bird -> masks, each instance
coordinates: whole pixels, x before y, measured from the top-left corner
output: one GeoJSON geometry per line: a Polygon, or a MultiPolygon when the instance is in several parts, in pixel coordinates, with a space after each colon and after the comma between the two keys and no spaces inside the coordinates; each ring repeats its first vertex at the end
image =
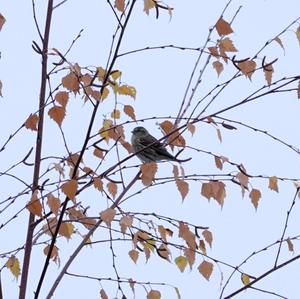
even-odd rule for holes
{"type": "Polygon", "coordinates": [[[161,143],[153,136],[142,126],[137,126],[132,132],[131,142],[133,149],[137,156],[143,163],[163,161],[170,161],[179,162],[179,163],[188,161],[192,158],[182,160],[178,159],[174,156],[168,152],[164,145],[161,143]]]}

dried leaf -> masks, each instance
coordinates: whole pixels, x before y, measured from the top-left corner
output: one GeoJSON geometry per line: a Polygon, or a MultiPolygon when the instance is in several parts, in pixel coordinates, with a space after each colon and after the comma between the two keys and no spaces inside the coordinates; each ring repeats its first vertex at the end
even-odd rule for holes
{"type": "Polygon", "coordinates": [[[62,236],[67,237],[65,238],[70,239],[72,235],[74,232],[74,225],[71,223],[67,223],[65,222],[61,224],[59,228],[59,234],[62,236]]]}
{"type": "Polygon", "coordinates": [[[121,12],[124,12],[125,8],[125,1],[123,0],[115,0],[114,8],[115,6],[117,9],[118,10],[121,12]]]}
{"type": "Polygon", "coordinates": [[[168,249],[167,245],[163,244],[162,243],[158,249],[157,247],[157,254],[162,258],[166,260],[170,261],[169,258],[170,253],[168,249]]]}
{"type": "Polygon", "coordinates": [[[0,97],[3,97],[2,92],[2,85],[3,87],[2,82],[0,79],[0,97]]]}
{"type": "Polygon", "coordinates": [[[247,274],[243,273],[242,272],[241,278],[242,282],[244,285],[248,285],[250,282],[250,278],[247,274]]]}
{"type": "Polygon", "coordinates": [[[118,86],[117,92],[121,95],[125,95],[130,96],[135,99],[136,97],[136,90],[133,86],[123,85],[119,87],[118,86]]]}
{"type": "Polygon", "coordinates": [[[280,38],[277,36],[274,40],[278,43],[283,50],[285,50],[284,47],[284,46],[280,38]]]}
{"type": "Polygon", "coordinates": [[[247,61],[240,62],[239,61],[238,66],[242,73],[243,73],[250,81],[252,76],[255,71],[256,67],[256,62],[253,60],[245,60],[247,61]]]}
{"type": "Polygon", "coordinates": [[[94,177],[93,182],[94,187],[100,191],[103,192],[103,184],[102,180],[98,177],[94,177]]]}
{"type": "Polygon", "coordinates": [[[93,153],[94,155],[95,156],[101,159],[103,159],[104,156],[103,151],[98,148],[95,148],[93,153]]]}
{"type": "Polygon", "coordinates": [[[222,63],[218,61],[214,61],[212,64],[218,75],[219,76],[222,72],[224,68],[223,64],[222,63]]]}
{"type": "Polygon", "coordinates": [[[34,130],[32,131],[37,131],[37,127],[39,119],[39,116],[36,114],[30,114],[30,115],[25,122],[25,124],[24,122],[26,128],[29,129],[34,130]]]}
{"type": "Polygon", "coordinates": [[[61,106],[65,108],[68,102],[69,98],[69,94],[65,91],[61,91],[59,92],[55,95],[55,99],[61,106]]]}
{"type": "Polygon", "coordinates": [[[209,262],[205,261],[204,261],[199,265],[198,270],[204,277],[205,279],[209,281],[211,275],[213,270],[213,264],[209,262]]]}
{"type": "Polygon", "coordinates": [[[249,196],[251,199],[252,204],[254,205],[255,209],[257,209],[259,201],[261,197],[261,193],[260,190],[253,188],[250,193],[249,196]]]}
{"type": "Polygon", "coordinates": [[[151,290],[147,295],[147,299],[160,299],[161,297],[161,296],[160,292],[155,290],[151,290]]]}
{"type": "Polygon", "coordinates": [[[107,208],[107,209],[101,212],[100,214],[100,218],[105,222],[108,227],[112,226],[111,225],[111,223],[114,218],[116,214],[116,211],[115,210],[111,208],[107,208]]]}
{"type": "Polygon", "coordinates": [[[218,49],[218,47],[214,47],[216,46],[212,47],[208,47],[208,49],[211,55],[215,57],[219,57],[220,55],[218,49]]]}
{"type": "MultiPolygon", "coordinates": [[[[55,263],[59,263],[59,260],[58,247],[57,247],[54,245],[52,249],[50,257],[55,263]]],[[[46,255],[44,256],[48,256],[49,251],[50,247],[50,245],[48,245],[43,249],[43,253],[46,255]]]]}
{"type": "Polygon", "coordinates": [[[278,180],[276,176],[271,176],[273,177],[269,177],[269,189],[276,191],[278,193],[279,191],[277,181],[278,183],[278,180]]]}
{"type": "Polygon", "coordinates": [[[299,26],[296,31],[296,35],[299,43],[300,45],[300,26],[299,26]]]}
{"type": "Polygon", "coordinates": [[[16,256],[12,255],[7,261],[5,264],[5,266],[9,269],[16,279],[17,281],[21,272],[20,269],[20,264],[18,258],[16,256]]]}
{"type": "Polygon", "coordinates": [[[287,241],[288,249],[290,252],[294,252],[294,247],[292,242],[290,238],[288,238],[287,241]]]}
{"type": "Polygon", "coordinates": [[[113,183],[115,182],[110,182],[107,184],[107,188],[109,192],[113,197],[114,199],[117,193],[117,184],[113,183]]]}
{"type": "Polygon", "coordinates": [[[36,190],[33,194],[31,198],[31,199],[26,206],[26,207],[33,215],[37,216],[42,217],[42,206],[39,199],[38,198],[38,191],[36,190]]]}
{"type": "Polygon", "coordinates": [[[135,112],[133,107],[129,105],[124,105],[124,109],[123,110],[125,114],[129,116],[129,117],[135,121],[136,121],[136,119],[135,112]]]}
{"type": "Polygon", "coordinates": [[[204,230],[202,233],[203,236],[206,242],[209,244],[210,248],[212,247],[213,236],[211,232],[208,230],[204,230]]]}
{"type": "Polygon", "coordinates": [[[75,196],[78,188],[78,185],[77,180],[73,179],[72,179],[61,185],[61,189],[64,194],[69,198],[74,201],[75,200],[75,196]]]}
{"type": "Polygon", "coordinates": [[[264,66],[264,70],[265,78],[269,86],[271,85],[272,81],[272,77],[274,70],[273,65],[269,65],[265,67],[264,66]]]}
{"type": "Polygon", "coordinates": [[[208,183],[203,183],[202,185],[201,194],[209,200],[211,199],[209,198],[213,198],[222,206],[223,206],[226,195],[225,185],[223,182],[219,181],[211,181],[208,183]]]}
{"type": "Polygon", "coordinates": [[[195,251],[189,248],[185,248],[184,251],[184,255],[185,255],[190,266],[190,269],[192,269],[192,267],[195,261],[195,251]]]}
{"type": "Polygon", "coordinates": [[[204,241],[205,240],[200,240],[199,244],[199,248],[205,256],[206,254],[207,256],[206,247],[204,241]]]}
{"type": "Polygon", "coordinates": [[[120,111],[116,109],[113,109],[115,110],[111,113],[111,117],[114,119],[119,119],[120,117],[120,111]]]}
{"type": "Polygon", "coordinates": [[[101,299],[109,299],[109,298],[106,293],[104,289],[101,289],[100,292],[101,299]]]}
{"type": "Polygon", "coordinates": [[[149,14],[150,9],[154,8],[155,6],[155,2],[152,0],[144,0],[144,11],[148,16],[149,14]]]}
{"type": "Polygon", "coordinates": [[[179,227],[178,236],[184,240],[185,240],[189,248],[190,248],[193,250],[195,250],[197,248],[197,244],[195,238],[195,234],[191,232],[188,226],[188,225],[181,221],[179,223],[179,227]]]}
{"type": "Polygon", "coordinates": [[[219,42],[219,47],[221,52],[237,52],[237,50],[234,45],[230,38],[225,38],[219,42]]]}
{"type": "Polygon", "coordinates": [[[299,100],[300,98],[300,79],[299,81],[297,91],[297,96],[299,100]]]}
{"type": "Polygon", "coordinates": [[[134,250],[130,250],[128,253],[130,257],[134,262],[136,264],[137,261],[139,256],[139,252],[138,251],[133,249],[134,250]]]}
{"type": "Polygon", "coordinates": [[[60,127],[65,116],[66,112],[65,108],[60,106],[55,106],[51,108],[50,108],[48,112],[48,114],[60,127]]]}
{"type": "Polygon", "coordinates": [[[189,184],[185,181],[181,179],[177,179],[175,180],[176,184],[176,185],[181,195],[182,199],[183,200],[184,200],[189,191],[189,184]]]}
{"type": "Polygon", "coordinates": [[[181,272],[185,272],[184,271],[186,267],[188,262],[186,257],[181,255],[181,256],[176,257],[175,259],[175,263],[181,272]]]}
{"type": "Polygon", "coordinates": [[[193,137],[194,134],[196,129],[195,125],[191,124],[193,123],[188,123],[187,126],[187,128],[190,132],[193,137]]]}
{"type": "Polygon", "coordinates": [[[222,170],[223,166],[223,162],[220,157],[216,156],[214,156],[215,162],[216,167],[221,170],[222,170]]]}
{"type": "Polygon", "coordinates": [[[153,162],[148,162],[150,163],[145,163],[140,166],[141,174],[141,178],[142,182],[145,186],[149,186],[151,185],[157,171],[157,163],[153,162]]]}
{"type": "Polygon", "coordinates": [[[233,31],[230,24],[227,22],[221,17],[217,22],[215,26],[217,31],[218,32],[219,36],[228,35],[228,34],[233,33],[233,31]]]}
{"type": "Polygon", "coordinates": [[[124,216],[120,219],[120,220],[119,224],[121,228],[121,231],[124,235],[126,232],[127,228],[132,226],[133,222],[133,217],[128,215],[124,216]]]}
{"type": "Polygon", "coordinates": [[[173,165],[173,174],[175,179],[177,179],[179,174],[178,168],[177,165],[173,165]]]}
{"type": "Polygon", "coordinates": [[[1,30],[3,26],[6,21],[5,17],[0,13],[0,30],[1,30]]]}
{"type": "Polygon", "coordinates": [[[99,133],[102,138],[104,138],[107,143],[109,142],[109,130],[111,127],[113,123],[112,120],[108,119],[105,119],[103,122],[103,127],[100,129],[99,133]]]}
{"type": "Polygon", "coordinates": [[[79,81],[77,76],[72,72],[69,73],[69,74],[62,78],[62,83],[63,87],[64,87],[70,91],[73,91],[74,93],[79,92],[79,81]]]}
{"type": "Polygon", "coordinates": [[[60,200],[50,193],[47,196],[47,204],[49,207],[52,213],[54,213],[57,217],[58,213],[58,212],[60,208],[61,203],[60,200]]]}

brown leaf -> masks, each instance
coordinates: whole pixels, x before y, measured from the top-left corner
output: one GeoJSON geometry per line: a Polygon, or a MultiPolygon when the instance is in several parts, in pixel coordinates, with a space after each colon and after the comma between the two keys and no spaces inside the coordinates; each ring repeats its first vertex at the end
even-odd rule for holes
{"type": "Polygon", "coordinates": [[[192,135],[193,136],[195,132],[196,128],[195,125],[191,124],[193,123],[188,123],[187,126],[188,131],[189,130],[192,135]]]}
{"type": "Polygon", "coordinates": [[[147,295],[147,299],[160,299],[161,297],[161,296],[160,292],[155,290],[151,290],[147,295]]]}
{"type": "MultiPolygon", "coordinates": [[[[52,249],[50,257],[54,262],[59,263],[59,260],[58,247],[57,247],[54,245],[52,249]]],[[[43,249],[43,253],[46,255],[44,256],[48,256],[49,251],[50,247],[50,245],[48,245],[43,249]]]]}
{"type": "Polygon", "coordinates": [[[107,188],[109,192],[113,197],[114,199],[117,193],[117,184],[116,184],[112,182],[108,182],[107,187],[107,188]]]}
{"type": "Polygon", "coordinates": [[[157,254],[162,258],[166,260],[170,261],[169,257],[170,253],[168,248],[167,245],[163,244],[162,243],[158,249],[157,247],[157,254]]]}
{"type": "Polygon", "coordinates": [[[219,36],[228,35],[228,34],[233,33],[233,31],[230,24],[227,22],[221,17],[217,22],[215,26],[217,31],[218,32],[219,36]]]}
{"type": "Polygon", "coordinates": [[[299,43],[300,45],[300,26],[299,26],[296,31],[296,35],[299,43]]]}
{"type": "Polygon", "coordinates": [[[62,83],[63,87],[64,87],[69,90],[75,92],[73,93],[79,92],[79,81],[76,75],[72,72],[62,78],[62,83]]]}
{"type": "Polygon", "coordinates": [[[39,120],[39,116],[36,114],[30,114],[30,115],[25,122],[25,124],[24,122],[26,128],[29,129],[34,130],[32,131],[37,131],[37,125],[39,120]]]}
{"type": "Polygon", "coordinates": [[[216,156],[214,156],[215,162],[216,167],[221,170],[222,170],[223,166],[223,162],[220,157],[216,156]]]}
{"type": "Polygon", "coordinates": [[[238,172],[240,173],[237,173],[236,177],[238,180],[240,184],[242,191],[242,195],[244,196],[245,189],[249,189],[248,188],[249,177],[243,173],[242,172],[238,172]]]}
{"type": "Polygon", "coordinates": [[[237,50],[234,45],[230,38],[225,38],[219,42],[219,47],[221,52],[237,52],[237,50]]]}
{"type": "Polygon", "coordinates": [[[151,185],[157,171],[157,163],[153,162],[148,162],[150,163],[145,163],[140,166],[141,174],[141,178],[142,182],[145,186],[149,186],[151,185]]]}
{"type": "Polygon", "coordinates": [[[274,40],[278,43],[283,50],[285,50],[284,47],[284,46],[280,38],[278,37],[277,36],[274,40]]]}
{"type": "Polygon", "coordinates": [[[133,153],[134,152],[133,149],[132,145],[128,142],[120,140],[122,146],[126,149],[129,154],[133,153]]]}
{"type": "Polygon", "coordinates": [[[278,180],[276,176],[271,176],[273,177],[269,177],[269,189],[276,191],[278,193],[279,191],[277,182],[278,180]]]}
{"type": "Polygon", "coordinates": [[[213,264],[209,262],[205,261],[204,261],[199,265],[198,269],[199,271],[204,277],[206,279],[209,281],[211,275],[213,270],[213,264]]]}
{"type": "Polygon", "coordinates": [[[224,203],[224,199],[226,196],[225,184],[223,182],[219,181],[211,181],[208,183],[204,183],[202,184],[201,195],[202,195],[208,199],[210,200],[211,197],[215,199],[222,207],[224,203]]]}
{"type": "Polygon", "coordinates": [[[100,214],[100,218],[105,222],[108,227],[112,226],[111,225],[111,223],[114,218],[116,214],[116,211],[115,210],[111,208],[107,208],[107,209],[101,212],[100,214]]]}
{"type": "Polygon", "coordinates": [[[75,200],[75,196],[78,188],[78,185],[77,180],[73,179],[61,185],[61,189],[64,194],[69,198],[74,201],[75,200]]]}
{"type": "Polygon", "coordinates": [[[134,108],[130,105],[124,105],[124,106],[123,110],[125,114],[129,116],[129,117],[135,121],[136,121],[136,118],[134,108]]]}
{"type": "Polygon", "coordinates": [[[255,72],[256,66],[256,62],[253,60],[245,60],[247,61],[240,62],[239,61],[238,66],[242,73],[251,80],[251,78],[254,72],[255,72]]]}
{"type": "Polygon", "coordinates": [[[274,70],[273,66],[271,65],[267,65],[269,66],[264,67],[264,70],[265,78],[269,86],[271,85],[272,81],[272,77],[274,70]]]}
{"type": "Polygon", "coordinates": [[[0,30],[1,30],[3,26],[6,21],[5,17],[0,13],[0,30]]]}
{"type": "Polygon", "coordinates": [[[102,180],[98,177],[94,177],[93,182],[95,188],[102,192],[103,192],[103,184],[102,180]]]}
{"type": "Polygon", "coordinates": [[[189,184],[185,181],[181,179],[177,179],[175,180],[176,184],[176,185],[181,195],[182,199],[183,200],[184,200],[189,191],[189,184]]]}
{"type": "Polygon", "coordinates": [[[37,193],[38,195],[37,189],[33,194],[31,198],[31,199],[26,206],[26,207],[33,215],[37,216],[42,217],[42,206],[39,199],[38,198],[37,193]]]}
{"type": "Polygon", "coordinates": [[[95,156],[101,159],[103,159],[104,156],[103,151],[97,148],[95,148],[93,153],[94,155],[95,156]]]}
{"type": "Polygon", "coordinates": [[[212,64],[218,75],[219,76],[222,72],[224,68],[223,64],[222,63],[218,61],[214,61],[212,64]]]}
{"type": "MultiPolygon", "coordinates": [[[[177,132],[175,132],[169,136],[167,140],[170,145],[184,147],[185,145],[185,141],[183,137],[177,132]]],[[[174,126],[172,122],[167,120],[161,123],[160,122],[160,126],[166,135],[170,133],[174,128],[174,126]]]]}
{"type": "Polygon", "coordinates": [[[204,230],[202,233],[203,236],[206,242],[208,243],[211,248],[212,246],[213,236],[211,232],[208,230],[204,230]]]}
{"type": "Polygon", "coordinates": [[[179,174],[178,167],[177,165],[173,165],[173,174],[175,179],[177,179],[179,174]]]}
{"type": "Polygon", "coordinates": [[[111,112],[111,117],[114,119],[120,119],[120,111],[118,109],[114,109],[112,113],[111,112]]]}
{"type": "Polygon", "coordinates": [[[200,240],[199,244],[199,248],[202,252],[204,255],[208,255],[207,254],[206,248],[204,240],[200,240]]]}
{"type": "Polygon", "coordinates": [[[180,220],[179,225],[178,236],[184,240],[185,240],[189,248],[190,248],[193,250],[197,249],[197,244],[195,238],[195,234],[191,232],[188,226],[188,225],[181,221],[180,220]]]}
{"type": "Polygon", "coordinates": [[[134,250],[130,250],[128,253],[130,257],[134,262],[136,264],[137,261],[139,256],[139,252],[138,251],[133,249],[134,250]]]}
{"type": "Polygon", "coordinates": [[[184,250],[184,254],[187,258],[188,262],[190,266],[190,269],[192,269],[192,267],[195,261],[195,251],[189,248],[185,248],[184,250]]]}
{"type": "Polygon", "coordinates": [[[300,79],[299,81],[297,90],[297,94],[299,100],[300,98],[300,79]]]}
{"type": "Polygon", "coordinates": [[[60,106],[55,106],[51,108],[50,108],[48,112],[48,114],[60,127],[65,116],[66,112],[65,108],[60,106]]]}
{"type": "Polygon", "coordinates": [[[65,108],[68,102],[69,98],[69,94],[65,91],[61,91],[59,92],[55,95],[55,99],[61,106],[65,108]]]}
{"type": "Polygon", "coordinates": [[[47,196],[47,204],[49,207],[52,213],[54,213],[57,217],[58,213],[58,212],[60,208],[61,203],[60,200],[50,193],[47,196]]]}
{"type": "Polygon", "coordinates": [[[109,298],[103,288],[102,290],[101,288],[100,293],[101,299],[109,299],[109,298]]]}
{"type": "Polygon", "coordinates": [[[124,216],[120,219],[120,220],[119,224],[121,228],[121,231],[124,235],[126,232],[127,228],[132,226],[133,222],[133,217],[128,215],[124,216]]]}
{"type": "Polygon", "coordinates": [[[124,12],[125,8],[125,1],[123,0],[115,0],[114,8],[115,6],[120,12],[124,12]]]}
{"type": "Polygon", "coordinates": [[[213,46],[215,47],[208,47],[208,49],[211,55],[215,57],[219,57],[220,55],[217,47],[213,46]]]}
{"type": "Polygon", "coordinates": [[[148,16],[149,14],[150,9],[154,8],[155,6],[155,2],[152,0],[144,0],[144,11],[148,16]]]}
{"type": "Polygon", "coordinates": [[[287,238],[287,241],[288,249],[290,252],[294,252],[294,247],[292,242],[290,238],[287,238]]]}
{"type": "Polygon", "coordinates": [[[261,193],[260,190],[253,188],[250,193],[249,196],[251,199],[252,204],[254,205],[255,209],[257,209],[259,201],[261,197],[261,193]]]}
{"type": "Polygon", "coordinates": [[[66,237],[64,238],[70,239],[72,235],[74,232],[74,225],[71,223],[67,223],[65,222],[61,224],[59,228],[59,233],[60,235],[66,237]]]}

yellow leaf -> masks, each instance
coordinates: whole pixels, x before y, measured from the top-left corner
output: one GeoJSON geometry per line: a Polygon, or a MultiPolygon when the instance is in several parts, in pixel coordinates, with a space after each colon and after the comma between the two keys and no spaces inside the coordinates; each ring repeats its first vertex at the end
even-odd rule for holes
{"type": "Polygon", "coordinates": [[[184,200],[189,191],[189,186],[187,182],[181,179],[177,179],[176,180],[175,179],[176,185],[181,195],[182,199],[183,200],[184,200]]]}
{"type": "Polygon", "coordinates": [[[124,109],[123,110],[125,114],[129,116],[129,117],[135,121],[136,121],[136,119],[135,112],[133,107],[129,105],[124,105],[124,109]]]}
{"type": "Polygon", "coordinates": [[[78,185],[77,180],[73,179],[61,185],[61,189],[64,194],[69,198],[72,200],[76,199],[75,198],[76,193],[78,188],[78,185]]]}
{"type": "Polygon", "coordinates": [[[255,209],[257,209],[259,201],[261,197],[261,193],[260,190],[253,188],[250,193],[249,196],[251,199],[252,204],[254,205],[255,209]]]}
{"type": "Polygon", "coordinates": [[[110,75],[115,82],[118,78],[120,78],[122,74],[122,72],[118,70],[115,70],[111,72],[110,75]]]}
{"type": "Polygon", "coordinates": [[[214,61],[212,64],[218,75],[219,76],[222,72],[224,68],[222,63],[218,61],[214,61]]]}
{"type": "Polygon", "coordinates": [[[184,271],[186,267],[188,262],[186,257],[182,256],[179,256],[175,258],[175,263],[181,272],[185,272],[184,271]]]}
{"type": "Polygon", "coordinates": [[[211,275],[213,270],[213,264],[209,262],[205,261],[204,261],[199,265],[198,270],[204,277],[205,279],[209,281],[211,275]]]}
{"type": "Polygon", "coordinates": [[[128,253],[130,257],[134,262],[136,264],[137,261],[139,256],[139,252],[136,250],[132,250],[128,252],[128,253]]]}
{"type": "Polygon", "coordinates": [[[117,9],[118,10],[121,12],[124,12],[125,8],[125,1],[123,0],[115,0],[114,8],[115,6],[117,9]]]}
{"type": "Polygon", "coordinates": [[[117,88],[117,92],[121,95],[126,95],[130,96],[135,99],[136,95],[136,90],[133,86],[123,85],[121,86],[119,86],[118,90],[117,88]]]}
{"type": "Polygon", "coordinates": [[[103,81],[106,75],[106,70],[101,67],[98,67],[97,70],[97,76],[99,81],[103,81]]]}
{"type": "Polygon", "coordinates": [[[30,201],[28,203],[26,207],[33,215],[37,216],[42,217],[42,206],[39,199],[38,198],[37,193],[38,195],[37,189],[33,194],[30,201]]]}
{"type": "Polygon", "coordinates": [[[113,109],[115,110],[111,113],[111,117],[114,119],[119,119],[120,117],[120,111],[116,109],[113,109]]]}
{"type": "Polygon", "coordinates": [[[20,264],[18,258],[16,256],[12,255],[7,261],[5,265],[11,272],[17,280],[19,276],[21,271],[20,270],[20,264]]]}
{"type": "Polygon", "coordinates": [[[107,184],[107,188],[109,192],[113,197],[114,199],[117,193],[117,184],[113,183],[114,182],[110,182],[107,184]]]}
{"type": "Polygon", "coordinates": [[[161,296],[160,292],[155,290],[151,290],[147,295],[147,299],[160,299],[161,297],[161,296]]]}
{"type": "Polygon", "coordinates": [[[59,199],[60,198],[57,198],[50,193],[47,196],[47,203],[52,213],[53,212],[57,217],[58,213],[58,212],[60,208],[61,203],[59,199]]]}
{"type": "Polygon", "coordinates": [[[101,99],[102,101],[108,97],[109,93],[109,89],[106,87],[104,87],[101,95],[101,99]]]}
{"type": "Polygon", "coordinates": [[[112,222],[116,214],[116,211],[115,210],[111,208],[107,208],[107,209],[101,212],[100,214],[100,218],[105,222],[108,227],[112,226],[111,225],[111,221],[112,222]]]}
{"type": "Polygon", "coordinates": [[[269,187],[268,185],[269,189],[270,189],[274,191],[279,192],[277,181],[278,181],[276,176],[271,176],[273,177],[269,177],[269,187]]]}
{"type": "Polygon", "coordinates": [[[231,33],[233,33],[233,31],[230,24],[221,17],[217,22],[215,26],[217,31],[219,35],[220,36],[227,35],[231,33]]]}
{"type": "Polygon", "coordinates": [[[48,114],[60,127],[65,116],[66,112],[65,108],[60,106],[55,106],[51,108],[50,108],[48,112],[48,114]]]}
{"type": "Polygon", "coordinates": [[[108,143],[109,139],[109,130],[112,124],[112,120],[106,119],[103,122],[103,126],[100,130],[99,132],[101,137],[104,138],[107,143],[108,143]]]}
{"type": "Polygon", "coordinates": [[[148,162],[150,163],[145,163],[140,166],[141,174],[141,178],[142,182],[145,186],[149,186],[151,185],[157,171],[157,163],[153,162],[148,162]]]}
{"type": "Polygon", "coordinates": [[[65,223],[65,222],[61,224],[59,230],[59,234],[62,236],[67,237],[65,238],[70,239],[72,234],[74,233],[74,225],[71,223],[65,223]]]}
{"type": "Polygon", "coordinates": [[[250,278],[247,274],[243,273],[242,272],[241,279],[244,285],[248,285],[250,282],[250,278]]]}
{"type": "Polygon", "coordinates": [[[37,125],[39,120],[39,116],[36,114],[30,114],[30,115],[25,122],[25,124],[24,122],[26,128],[29,129],[34,130],[32,131],[37,131],[37,125]]]}

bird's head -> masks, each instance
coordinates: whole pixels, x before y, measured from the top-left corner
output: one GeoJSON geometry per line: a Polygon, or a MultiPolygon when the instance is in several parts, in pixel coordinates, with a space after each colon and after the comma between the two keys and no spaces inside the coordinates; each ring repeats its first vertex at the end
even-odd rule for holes
{"type": "Polygon", "coordinates": [[[137,127],[136,126],[132,132],[133,134],[142,136],[148,134],[148,132],[144,127],[140,126],[137,127]]]}

